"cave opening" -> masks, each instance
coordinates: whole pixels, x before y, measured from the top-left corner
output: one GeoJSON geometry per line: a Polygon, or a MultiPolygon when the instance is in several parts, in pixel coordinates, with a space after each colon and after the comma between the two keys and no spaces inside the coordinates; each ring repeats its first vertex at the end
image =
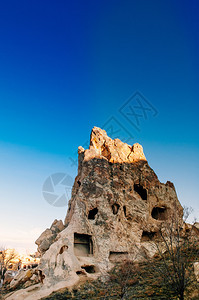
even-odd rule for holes
{"type": "Polygon", "coordinates": [[[117,214],[120,207],[120,205],[116,203],[112,205],[112,210],[114,215],[116,215],[117,214]]]}
{"type": "Polygon", "coordinates": [[[166,220],[167,215],[166,214],[166,208],[164,207],[154,207],[151,214],[153,216],[151,217],[157,220],[166,220]]]}
{"type": "Polygon", "coordinates": [[[139,184],[134,184],[134,189],[136,193],[138,193],[143,200],[147,200],[147,190],[142,186],[139,184]]]}
{"type": "Polygon", "coordinates": [[[84,234],[74,233],[74,252],[76,256],[89,256],[93,254],[93,247],[92,236],[87,234],[84,234]]]}
{"type": "Polygon", "coordinates": [[[150,241],[154,239],[157,234],[158,233],[154,232],[143,231],[141,239],[141,242],[148,241],[150,241]]]}
{"type": "Polygon", "coordinates": [[[123,206],[123,209],[125,217],[126,217],[126,206],[123,206]]]}
{"type": "Polygon", "coordinates": [[[95,209],[90,210],[88,215],[88,219],[94,220],[96,215],[98,212],[98,208],[93,208],[95,209]]]}
{"type": "Polygon", "coordinates": [[[66,245],[62,246],[59,252],[59,254],[61,254],[69,248],[67,247],[69,246],[66,245]]]}
{"type": "Polygon", "coordinates": [[[85,275],[84,271],[77,271],[76,274],[79,275],[83,275],[84,276],[85,275]]]}
{"type": "Polygon", "coordinates": [[[83,269],[88,273],[95,273],[95,267],[93,265],[90,265],[86,266],[81,266],[82,270],[83,269]]]}

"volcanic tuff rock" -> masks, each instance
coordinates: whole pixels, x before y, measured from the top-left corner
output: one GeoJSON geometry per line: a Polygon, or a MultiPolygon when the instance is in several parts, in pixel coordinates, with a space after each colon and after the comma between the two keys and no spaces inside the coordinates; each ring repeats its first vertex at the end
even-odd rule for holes
{"type": "Polygon", "coordinates": [[[51,227],[46,229],[35,242],[36,245],[38,245],[38,250],[40,254],[44,254],[46,250],[48,250],[51,244],[55,241],[58,234],[60,232],[65,228],[63,224],[62,220],[60,220],[58,221],[57,219],[52,223],[51,227]]]}
{"type": "Polygon", "coordinates": [[[195,262],[194,265],[194,272],[197,280],[199,283],[199,262],[195,262]]]}
{"type": "MultiPolygon", "coordinates": [[[[43,286],[38,291],[34,291],[34,299],[39,299],[63,287],[72,287],[84,279],[95,278],[106,273],[116,263],[128,258],[141,259],[140,252],[144,251],[152,256],[156,253],[148,239],[154,236],[164,221],[169,221],[174,213],[178,212],[179,221],[182,220],[183,210],[178,200],[174,186],[169,180],[166,184],[161,183],[154,172],[149,166],[144,154],[142,146],[136,143],[132,146],[122,142],[118,139],[113,140],[100,128],[94,127],[91,134],[89,149],[85,150],[80,146],[78,150],[79,157],[78,174],[75,180],[65,222],[65,228],[57,234],[55,242],[51,244],[48,250],[41,247],[43,237],[36,241],[43,255],[41,259],[40,268],[45,277],[43,286]]],[[[31,293],[29,289],[28,296],[24,299],[31,299],[31,293]]]]}

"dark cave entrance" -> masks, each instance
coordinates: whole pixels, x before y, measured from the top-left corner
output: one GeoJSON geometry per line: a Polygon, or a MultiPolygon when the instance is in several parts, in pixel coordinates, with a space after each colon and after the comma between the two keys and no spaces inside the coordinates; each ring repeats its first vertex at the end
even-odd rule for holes
{"type": "Polygon", "coordinates": [[[134,184],[134,188],[135,192],[137,192],[143,200],[147,200],[147,190],[144,188],[139,184],[134,184]]]}
{"type": "Polygon", "coordinates": [[[74,251],[75,255],[80,256],[89,256],[93,254],[93,247],[92,236],[90,235],[84,234],[74,233],[74,251]]]}
{"type": "Polygon", "coordinates": [[[126,218],[126,206],[123,206],[123,211],[126,218]]]}
{"type": "Polygon", "coordinates": [[[88,215],[88,219],[94,220],[97,213],[98,213],[98,209],[97,208],[93,208],[95,209],[90,210],[88,215]]]}
{"type": "Polygon", "coordinates": [[[154,240],[154,239],[157,234],[158,233],[154,232],[143,231],[141,239],[141,242],[150,241],[154,240]]]}
{"type": "Polygon", "coordinates": [[[117,214],[120,207],[120,205],[116,203],[112,205],[112,210],[114,215],[116,215],[117,214]]]}
{"type": "Polygon", "coordinates": [[[151,214],[152,218],[156,219],[157,220],[166,220],[167,218],[166,208],[164,207],[154,207],[151,214]]]}
{"type": "Polygon", "coordinates": [[[83,269],[88,273],[95,273],[95,269],[94,265],[90,265],[86,266],[81,266],[82,270],[83,269]]]}

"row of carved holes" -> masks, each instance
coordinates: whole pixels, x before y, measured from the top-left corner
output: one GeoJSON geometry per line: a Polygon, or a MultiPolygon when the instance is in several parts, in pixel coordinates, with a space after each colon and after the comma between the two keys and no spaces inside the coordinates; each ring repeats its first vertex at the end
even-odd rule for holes
{"type": "MultiPolygon", "coordinates": [[[[166,220],[166,208],[164,207],[154,207],[151,214],[152,216],[152,218],[159,220],[166,220]]],[[[93,208],[95,209],[90,210],[88,215],[88,219],[94,220],[97,213],[98,213],[98,209],[97,208],[93,208]]],[[[112,210],[114,215],[116,215],[117,214],[120,207],[120,205],[116,203],[112,205],[112,210]]],[[[125,217],[126,217],[126,206],[123,206],[123,209],[125,217]]]]}
{"type": "MultiPolygon", "coordinates": [[[[164,207],[154,207],[151,214],[153,219],[160,220],[166,220],[166,208],[164,207]]],[[[98,213],[98,209],[97,208],[93,208],[95,209],[90,210],[88,215],[88,219],[94,220],[97,213],[98,213]]],[[[116,203],[112,205],[112,210],[114,215],[116,215],[118,213],[120,206],[120,205],[116,203]]],[[[123,206],[123,209],[125,217],[126,217],[126,206],[123,206]]]]}
{"type": "MultiPolygon", "coordinates": [[[[167,218],[166,212],[166,208],[164,207],[154,207],[151,213],[152,218],[156,219],[157,220],[166,220],[167,218]]],[[[112,205],[112,208],[113,214],[117,214],[120,207],[120,205],[116,203],[112,205]]],[[[126,206],[123,206],[123,209],[125,217],[127,216],[126,211],[126,206]]]]}
{"type": "MultiPolygon", "coordinates": [[[[138,184],[134,184],[134,189],[140,196],[143,200],[147,200],[147,190],[142,187],[142,186],[138,184]]],[[[118,213],[120,206],[118,203],[116,203],[112,205],[112,208],[113,214],[117,215],[116,214],[118,213]]],[[[126,217],[126,206],[123,206],[123,209],[125,217],[126,217]]]]}
{"type": "MultiPolygon", "coordinates": [[[[88,219],[94,220],[96,215],[98,212],[98,208],[93,208],[95,209],[91,209],[88,214],[88,219]]],[[[117,214],[120,207],[120,205],[116,203],[112,205],[112,210],[114,215],[116,215],[117,214]]],[[[126,216],[126,206],[123,206],[124,215],[126,216]]]]}

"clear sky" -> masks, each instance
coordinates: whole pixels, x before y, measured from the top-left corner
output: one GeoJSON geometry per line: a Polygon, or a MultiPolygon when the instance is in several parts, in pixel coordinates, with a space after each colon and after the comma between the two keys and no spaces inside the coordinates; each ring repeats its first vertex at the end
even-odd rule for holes
{"type": "MultiPolygon", "coordinates": [[[[93,126],[106,128],[117,126],[130,133],[130,144],[137,142],[142,144],[149,163],[163,183],[169,180],[174,182],[181,204],[194,207],[194,216],[199,216],[198,200],[199,140],[198,127],[199,99],[199,4],[197,0],[133,0],[69,1],[63,0],[55,1],[49,0],[37,1],[7,0],[0,3],[0,183],[0,244],[10,247],[33,250],[35,240],[43,230],[49,226],[55,218],[64,219],[67,207],[56,207],[49,204],[42,195],[43,184],[48,176],[55,173],[65,173],[74,178],[77,166],[70,164],[76,157],[77,146],[84,145],[88,139],[93,126]],[[127,100],[132,96],[135,108],[135,91],[142,93],[141,103],[152,110],[142,112],[138,107],[136,113],[141,115],[137,120],[121,109],[124,106],[128,108],[127,100]]],[[[122,130],[115,130],[119,138],[123,139],[122,130]]]]}

